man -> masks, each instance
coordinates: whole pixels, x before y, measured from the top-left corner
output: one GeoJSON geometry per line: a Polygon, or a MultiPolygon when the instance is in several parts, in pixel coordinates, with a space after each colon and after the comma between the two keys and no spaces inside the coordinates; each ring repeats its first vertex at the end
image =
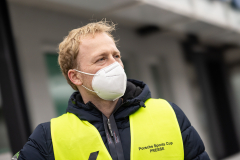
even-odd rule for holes
{"type": "Polygon", "coordinates": [[[70,97],[67,109],[65,114],[46,123],[41,124],[36,128],[23,148],[20,152],[18,159],[23,160],[44,160],[89,159],[93,160],[100,159],[126,160],[153,159],[168,159],[205,160],[209,159],[201,139],[184,114],[179,107],[172,103],[159,99],[151,99],[151,95],[148,87],[145,83],[135,80],[127,80],[122,64],[120,51],[116,47],[114,39],[111,33],[115,26],[101,20],[100,22],[92,23],[77,29],[72,30],[59,46],[59,64],[63,73],[71,87],[77,91],[70,97]]]}

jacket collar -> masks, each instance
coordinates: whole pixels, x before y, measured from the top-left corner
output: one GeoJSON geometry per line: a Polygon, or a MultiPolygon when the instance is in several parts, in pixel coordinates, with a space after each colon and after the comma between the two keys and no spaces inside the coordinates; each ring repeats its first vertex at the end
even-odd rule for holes
{"type": "MultiPolygon", "coordinates": [[[[142,106],[144,106],[144,102],[148,99],[151,98],[151,94],[149,89],[147,85],[143,82],[131,79],[128,79],[126,91],[123,97],[122,96],[123,101],[122,105],[116,111],[114,114],[115,120],[120,119],[128,117],[128,116],[136,111],[142,106]]],[[[90,123],[96,121],[102,121],[102,113],[96,108],[94,104],[90,102],[90,101],[85,104],[84,103],[81,96],[79,92],[74,92],[70,98],[68,103],[68,107],[66,111],[72,113],[76,115],[82,120],[86,120],[90,122],[90,123]]]]}

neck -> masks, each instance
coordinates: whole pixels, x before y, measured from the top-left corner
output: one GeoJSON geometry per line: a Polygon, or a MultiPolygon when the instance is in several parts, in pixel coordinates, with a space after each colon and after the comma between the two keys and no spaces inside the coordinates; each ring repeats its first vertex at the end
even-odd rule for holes
{"type": "Polygon", "coordinates": [[[97,108],[99,110],[108,118],[109,118],[115,108],[116,105],[118,101],[118,99],[114,101],[110,101],[104,100],[97,96],[98,95],[89,94],[85,94],[81,92],[80,92],[84,103],[86,104],[87,102],[91,101],[97,108]]]}
{"type": "Polygon", "coordinates": [[[101,101],[95,100],[91,100],[91,102],[107,117],[108,119],[112,113],[113,112],[118,101],[118,99],[114,101],[99,100],[101,101]]]}

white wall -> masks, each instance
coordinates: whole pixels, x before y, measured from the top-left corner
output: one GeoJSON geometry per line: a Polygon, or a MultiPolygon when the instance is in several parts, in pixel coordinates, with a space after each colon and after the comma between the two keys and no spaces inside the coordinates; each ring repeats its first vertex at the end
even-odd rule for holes
{"type": "MultiPolygon", "coordinates": [[[[48,121],[56,115],[48,88],[47,75],[47,71],[43,55],[45,51],[52,51],[62,41],[63,37],[67,35],[70,30],[81,26],[89,21],[83,18],[59,13],[52,12],[35,8],[31,8],[10,3],[10,9],[12,24],[16,42],[21,73],[24,87],[26,95],[32,130],[40,123],[48,121]]],[[[126,28],[120,25],[119,28],[115,34],[117,38],[120,38],[119,47],[124,59],[128,61],[132,77],[134,77],[147,83],[151,90],[153,97],[156,97],[156,92],[152,77],[150,74],[149,67],[150,64],[159,64],[161,59],[163,58],[165,63],[160,65],[164,68],[163,75],[161,75],[165,80],[164,84],[168,84],[170,86],[165,86],[165,91],[173,96],[166,100],[172,101],[181,107],[203,139],[206,145],[207,151],[211,153],[208,142],[207,134],[204,130],[198,118],[197,109],[192,96],[186,69],[186,65],[182,56],[177,37],[170,35],[161,33],[150,36],[146,38],[141,38],[136,35],[131,28],[126,28]]]]}
{"type": "Polygon", "coordinates": [[[12,158],[12,154],[10,152],[6,153],[0,154],[0,160],[10,160],[12,158]]]}

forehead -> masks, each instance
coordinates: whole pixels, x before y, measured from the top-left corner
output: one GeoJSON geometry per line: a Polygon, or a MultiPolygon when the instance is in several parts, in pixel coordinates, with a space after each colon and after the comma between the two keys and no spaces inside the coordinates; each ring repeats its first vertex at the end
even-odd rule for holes
{"type": "Polygon", "coordinates": [[[85,56],[94,56],[94,55],[103,51],[116,50],[117,50],[114,40],[109,36],[107,35],[109,34],[102,32],[104,33],[97,33],[93,36],[94,35],[89,35],[81,39],[80,38],[79,55],[80,57],[85,56]]]}
{"type": "Polygon", "coordinates": [[[107,33],[101,32],[103,33],[96,33],[93,35],[88,35],[81,39],[80,40],[80,48],[88,47],[90,46],[91,48],[96,46],[107,45],[105,44],[111,45],[115,45],[115,43],[113,39],[114,38],[111,38],[107,33]]]}

